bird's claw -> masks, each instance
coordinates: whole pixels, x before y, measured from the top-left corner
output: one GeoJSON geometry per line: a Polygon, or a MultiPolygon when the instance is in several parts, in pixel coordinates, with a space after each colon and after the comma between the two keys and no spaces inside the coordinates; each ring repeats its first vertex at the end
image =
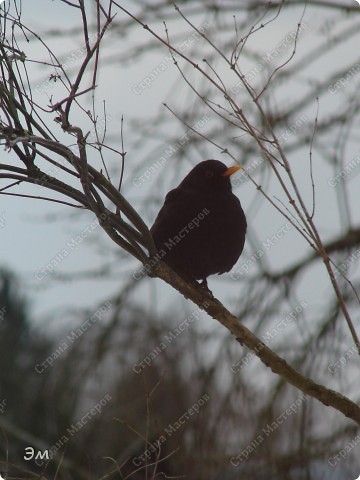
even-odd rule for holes
{"type": "Polygon", "coordinates": [[[210,297],[214,298],[214,296],[211,290],[209,289],[208,284],[206,279],[205,279],[201,281],[199,285],[203,288],[210,297]]]}

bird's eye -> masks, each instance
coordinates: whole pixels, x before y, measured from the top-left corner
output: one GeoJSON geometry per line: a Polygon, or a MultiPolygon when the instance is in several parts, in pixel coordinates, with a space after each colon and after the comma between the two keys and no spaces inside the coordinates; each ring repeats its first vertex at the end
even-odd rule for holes
{"type": "Polygon", "coordinates": [[[215,174],[211,171],[206,171],[205,175],[206,175],[207,178],[212,178],[214,175],[215,174]]]}

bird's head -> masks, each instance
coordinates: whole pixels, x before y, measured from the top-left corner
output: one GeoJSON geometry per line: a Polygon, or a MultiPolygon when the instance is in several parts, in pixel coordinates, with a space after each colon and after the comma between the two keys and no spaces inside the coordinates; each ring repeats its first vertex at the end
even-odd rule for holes
{"type": "Polygon", "coordinates": [[[233,166],[229,168],[224,164],[217,160],[207,160],[200,163],[193,168],[180,184],[179,187],[184,188],[195,189],[200,191],[213,192],[226,192],[231,191],[231,187],[230,176],[241,168],[240,166],[233,166]]]}

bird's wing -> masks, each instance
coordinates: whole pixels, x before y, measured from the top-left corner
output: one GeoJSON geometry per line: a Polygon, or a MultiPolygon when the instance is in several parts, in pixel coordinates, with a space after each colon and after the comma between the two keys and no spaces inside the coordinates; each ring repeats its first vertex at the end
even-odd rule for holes
{"type": "Polygon", "coordinates": [[[166,195],[164,203],[157,216],[151,230],[152,231],[160,221],[162,221],[165,217],[172,216],[174,212],[173,208],[179,204],[183,203],[184,199],[184,195],[180,190],[176,188],[168,192],[168,194],[166,195]]]}

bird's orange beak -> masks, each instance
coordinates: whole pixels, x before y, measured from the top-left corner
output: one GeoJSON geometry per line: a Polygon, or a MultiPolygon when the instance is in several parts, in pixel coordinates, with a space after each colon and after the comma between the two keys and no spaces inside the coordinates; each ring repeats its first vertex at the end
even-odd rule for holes
{"type": "Polygon", "coordinates": [[[241,169],[241,167],[237,165],[236,165],[234,166],[233,166],[227,169],[222,175],[223,176],[229,176],[231,175],[240,169],[241,169]]]}

